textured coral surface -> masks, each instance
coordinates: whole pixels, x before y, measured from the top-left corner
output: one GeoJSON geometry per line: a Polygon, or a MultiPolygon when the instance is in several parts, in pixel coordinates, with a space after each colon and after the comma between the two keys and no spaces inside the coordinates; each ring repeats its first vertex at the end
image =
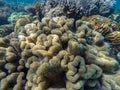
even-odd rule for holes
{"type": "Polygon", "coordinates": [[[106,35],[114,31],[118,31],[120,27],[118,23],[112,20],[102,16],[98,15],[93,15],[88,18],[84,17],[81,19],[86,20],[92,24],[93,24],[93,26],[94,30],[95,30],[99,32],[103,35],[105,36],[106,35]]]}
{"type": "Polygon", "coordinates": [[[102,16],[98,15],[94,15],[90,16],[88,18],[84,17],[82,17],[82,21],[83,20],[90,22],[93,26],[93,29],[96,31],[101,33],[107,40],[111,42],[111,44],[118,45],[120,44],[120,25],[116,22],[112,20],[102,16]]]}
{"type": "MultiPolygon", "coordinates": [[[[115,58],[110,56],[110,46],[108,42],[105,42],[104,37],[101,33],[93,29],[93,25],[87,21],[77,20],[72,19],[74,18],[67,18],[66,16],[54,17],[53,18],[45,17],[40,21],[35,19],[32,23],[26,21],[30,19],[24,19],[27,23],[23,24],[19,24],[14,32],[4,38],[0,38],[0,90],[113,90],[119,90],[120,88],[119,80],[117,78],[119,78],[119,62],[115,58]],[[109,74],[113,73],[113,76],[109,74]]],[[[116,33],[112,33],[107,36],[110,40],[114,40],[112,36],[116,36],[116,33]]],[[[120,37],[117,35],[118,39],[120,37]]]]}
{"type": "Polygon", "coordinates": [[[30,15],[35,15],[39,16],[39,20],[40,19],[42,18],[40,17],[47,16],[51,17],[64,15],[71,18],[78,19],[82,17],[83,16],[87,16],[94,15],[98,14],[104,16],[108,16],[112,14],[114,12],[115,8],[114,8],[116,4],[116,0],[42,0],[46,2],[44,3],[39,3],[31,7],[27,7],[26,10],[28,12],[32,14],[30,15]]]}

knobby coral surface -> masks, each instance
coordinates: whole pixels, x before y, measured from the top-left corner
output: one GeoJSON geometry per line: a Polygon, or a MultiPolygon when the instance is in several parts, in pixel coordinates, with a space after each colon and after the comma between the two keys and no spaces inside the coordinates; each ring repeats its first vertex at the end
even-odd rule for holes
{"type": "Polygon", "coordinates": [[[111,44],[118,45],[120,44],[119,40],[120,42],[120,37],[119,39],[120,35],[120,30],[119,32],[120,28],[120,27],[118,23],[112,20],[102,16],[98,15],[93,15],[87,18],[85,17],[81,17],[83,18],[81,19],[89,22],[93,25],[93,29],[96,31],[101,33],[107,40],[111,42],[111,44]]]}
{"type": "Polygon", "coordinates": [[[109,75],[110,74],[105,74],[106,71],[109,73],[115,73],[115,71],[119,69],[119,64],[116,59],[115,59],[109,55],[109,53],[110,47],[108,43],[104,41],[104,38],[101,33],[97,32],[98,31],[93,30],[92,26],[89,22],[80,20],[75,21],[73,18],[68,18],[64,16],[60,16],[62,17],[56,17],[52,18],[44,17],[41,21],[35,20],[31,23],[26,24],[25,26],[19,25],[20,26],[16,28],[17,32],[14,32],[7,36],[3,38],[0,38],[0,90],[56,90],[85,90],[89,89],[93,90],[98,89],[98,90],[109,89],[109,88],[119,90],[120,87],[118,82],[114,80],[110,80],[109,78],[105,78],[105,75],[109,75]]]}

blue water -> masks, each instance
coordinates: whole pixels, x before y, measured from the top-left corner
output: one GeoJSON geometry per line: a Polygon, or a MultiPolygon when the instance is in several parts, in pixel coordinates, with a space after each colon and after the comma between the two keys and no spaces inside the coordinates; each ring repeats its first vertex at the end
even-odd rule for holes
{"type": "MultiPolygon", "coordinates": [[[[33,5],[39,2],[49,1],[47,0],[4,0],[7,1],[7,2],[12,4],[25,5],[33,5]]],[[[116,0],[116,8],[119,9],[120,9],[120,0],[116,0]]]]}
{"type": "Polygon", "coordinates": [[[120,0],[116,0],[116,8],[119,9],[120,9],[120,0]]]}
{"type": "Polygon", "coordinates": [[[7,2],[12,4],[25,5],[33,5],[39,2],[42,2],[46,0],[4,0],[7,2]]]}

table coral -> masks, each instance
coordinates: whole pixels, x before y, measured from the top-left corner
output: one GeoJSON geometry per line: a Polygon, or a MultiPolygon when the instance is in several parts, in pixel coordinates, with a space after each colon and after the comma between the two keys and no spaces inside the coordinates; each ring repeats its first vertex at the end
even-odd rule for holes
{"type": "MultiPolygon", "coordinates": [[[[17,89],[26,90],[87,90],[87,88],[91,88],[92,90],[96,89],[100,89],[103,86],[108,84],[104,79],[103,75],[104,75],[106,71],[109,73],[115,73],[119,68],[119,64],[116,59],[115,59],[109,55],[110,47],[108,43],[104,41],[104,36],[100,33],[94,30],[92,26],[89,22],[80,20],[77,20],[77,21],[72,18],[68,18],[64,16],[60,16],[62,17],[53,17],[55,18],[44,17],[41,21],[37,20],[34,20],[33,22],[23,25],[24,26],[20,25],[17,28],[17,32],[14,32],[7,36],[3,38],[0,38],[0,81],[1,79],[0,85],[0,89],[3,90],[13,89],[14,90],[19,90],[17,89]]],[[[109,83],[110,87],[115,87],[115,85],[109,83]]],[[[120,87],[119,85],[118,88],[120,87]]]]}

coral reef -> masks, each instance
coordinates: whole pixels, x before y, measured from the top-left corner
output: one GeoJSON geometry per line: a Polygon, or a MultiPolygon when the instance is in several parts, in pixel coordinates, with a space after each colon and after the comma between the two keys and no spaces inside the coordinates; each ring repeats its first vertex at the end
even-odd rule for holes
{"type": "Polygon", "coordinates": [[[102,84],[103,84],[105,85],[101,87],[100,90],[110,90],[108,89],[119,90],[120,89],[119,85],[120,85],[119,81],[119,77],[120,71],[116,71],[118,72],[115,74],[110,75],[104,74],[102,78],[102,84]]]}
{"type": "MultiPolygon", "coordinates": [[[[16,24],[16,31],[5,37],[0,39],[0,90],[37,90],[85,90],[89,89],[94,90],[100,90],[107,89],[111,88],[116,90],[120,88],[119,83],[116,79],[110,80],[109,78],[105,78],[111,73],[118,75],[117,69],[119,72],[119,64],[117,60],[110,56],[109,52],[110,52],[110,44],[104,41],[104,36],[100,33],[94,30],[92,26],[89,22],[80,20],[80,19],[76,21],[72,18],[67,18],[65,15],[60,17],[52,17],[54,18],[44,17],[41,21],[35,20],[30,23],[28,19],[23,19],[27,24],[16,24]]],[[[16,23],[20,23],[19,20],[16,23]]]]}
{"type": "Polygon", "coordinates": [[[52,17],[57,16],[66,15],[68,17],[76,19],[76,20],[82,17],[83,16],[87,16],[94,15],[98,14],[104,16],[109,16],[114,10],[115,4],[116,4],[115,0],[85,0],[87,1],[81,0],[48,0],[44,3],[38,3],[35,5],[34,6],[25,8],[25,10],[31,13],[31,15],[36,15],[41,21],[41,17],[46,16],[52,17]]]}
{"type": "Polygon", "coordinates": [[[31,16],[38,19],[39,20],[41,20],[42,19],[44,15],[43,14],[43,9],[45,9],[44,4],[45,3],[38,3],[32,6],[27,6],[24,8],[26,12],[27,11],[30,15],[31,16]]]}
{"type": "Polygon", "coordinates": [[[118,23],[115,21],[111,19],[98,15],[91,15],[93,16],[89,16],[88,18],[83,16],[81,20],[87,21],[92,24],[93,29],[98,32],[102,34],[105,38],[105,41],[109,42],[110,46],[111,44],[110,51],[111,55],[115,57],[116,59],[117,57],[116,56],[119,51],[120,51],[120,48],[119,43],[120,45],[119,40],[120,42],[119,33],[120,27],[119,23],[118,23]]]}
{"type": "Polygon", "coordinates": [[[83,1],[85,0],[60,0],[60,6],[62,6],[65,12],[72,15],[75,15],[75,17],[78,16],[78,17],[82,16],[82,14],[86,16],[97,14],[104,15],[102,16],[107,16],[112,13],[112,12],[114,9],[115,4],[116,4],[115,0],[86,0],[86,2],[83,1]]]}
{"type": "Polygon", "coordinates": [[[22,26],[26,25],[28,23],[32,22],[33,18],[30,16],[26,16],[22,18],[21,18],[16,21],[14,31],[17,32],[18,31],[18,27],[19,28],[22,26]]]}
{"type": "MultiPolygon", "coordinates": [[[[116,10],[114,9],[116,4],[116,0],[99,0],[99,6],[100,4],[99,11],[100,15],[107,16],[108,16],[114,12],[112,11],[116,10]]],[[[93,1],[94,1],[95,0],[93,0],[93,1]]]]}
{"type": "Polygon", "coordinates": [[[112,42],[112,44],[120,45],[120,31],[115,31],[111,33],[106,36],[106,38],[112,42]]]}
{"type": "Polygon", "coordinates": [[[11,14],[12,10],[7,4],[6,6],[6,3],[2,1],[0,1],[0,25],[7,24],[8,24],[8,23],[7,19],[10,14],[11,14]]]}
{"type": "Polygon", "coordinates": [[[95,30],[99,32],[103,35],[105,36],[110,33],[114,31],[118,31],[120,27],[118,23],[112,20],[102,16],[98,15],[92,15],[91,17],[90,15],[87,19],[86,17],[82,17],[82,20],[85,20],[91,23],[92,24],[93,24],[94,31],[95,30]]]}
{"type": "Polygon", "coordinates": [[[13,10],[17,7],[12,8],[7,5],[6,8],[3,8],[4,2],[0,1],[0,16],[6,16],[11,15],[8,20],[15,24],[14,31],[10,34],[6,36],[6,33],[9,33],[9,31],[13,30],[13,25],[12,27],[5,25],[0,27],[0,33],[2,36],[0,39],[0,90],[119,90],[120,88],[119,78],[120,70],[119,66],[120,60],[120,27],[117,22],[102,16],[107,16],[111,14],[114,10],[115,0],[86,0],[86,2],[83,0],[49,0],[44,3],[38,3],[31,7],[26,7],[25,10],[31,14],[23,17],[23,13],[15,13],[11,14],[12,9],[13,10]],[[90,16],[88,17],[82,17],[84,16],[90,16]],[[114,52],[116,54],[110,54],[114,52]],[[100,15],[93,15],[98,14],[100,15]]]}
{"type": "Polygon", "coordinates": [[[120,52],[117,53],[117,58],[120,63],[120,52]]]}
{"type": "Polygon", "coordinates": [[[1,25],[0,28],[0,37],[3,37],[10,34],[13,30],[13,28],[14,30],[13,25],[1,25]]]}
{"type": "Polygon", "coordinates": [[[15,24],[17,20],[21,18],[29,16],[26,12],[13,12],[8,18],[8,20],[9,22],[14,24],[14,22],[15,24]]]}
{"type": "Polygon", "coordinates": [[[114,13],[110,15],[109,18],[119,23],[120,25],[120,14],[118,13],[114,13]]]}
{"type": "Polygon", "coordinates": [[[9,4],[2,0],[0,0],[0,25],[7,24],[9,23],[8,18],[12,12],[17,11],[24,11],[24,9],[23,8],[16,5],[13,5],[13,6],[9,4]]]}
{"type": "MultiPolygon", "coordinates": [[[[21,71],[23,68],[23,66],[19,64],[19,61],[20,57],[18,52],[20,52],[19,45],[19,44],[18,40],[14,38],[10,40],[9,38],[5,37],[6,38],[1,38],[0,41],[0,56],[1,54],[0,59],[0,82],[1,80],[0,85],[0,89],[3,90],[13,89],[14,90],[23,90],[25,82],[25,80],[23,79],[25,76],[24,72],[21,71]],[[18,64],[18,68],[17,66],[18,64]]],[[[24,71],[26,69],[22,70],[24,71]]]]}

